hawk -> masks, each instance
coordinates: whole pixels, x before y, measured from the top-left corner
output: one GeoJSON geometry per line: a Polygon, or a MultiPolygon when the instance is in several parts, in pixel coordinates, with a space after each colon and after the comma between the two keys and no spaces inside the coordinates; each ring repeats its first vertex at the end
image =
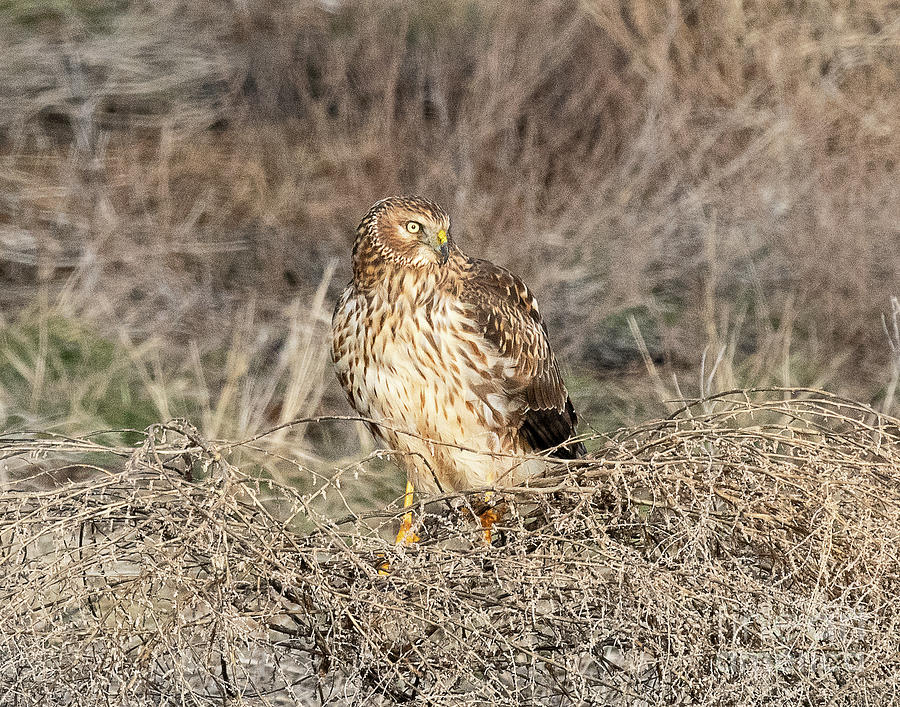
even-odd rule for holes
{"type": "MultiPolygon", "coordinates": [[[[404,506],[411,506],[414,488],[429,494],[515,485],[546,467],[536,453],[570,460],[586,453],[582,442],[573,440],[577,419],[535,299],[523,282],[509,271],[486,260],[468,257],[457,247],[451,235],[449,217],[439,205],[419,196],[394,196],[375,203],[358,226],[352,255],[353,277],[339,299],[333,315],[332,359],[338,378],[354,409],[367,420],[373,434],[396,452],[408,478],[404,506]]],[[[411,512],[405,515],[397,542],[414,541],[411,512]]],[[[482,516],[487,540],[495,516],[482,516]]]]}

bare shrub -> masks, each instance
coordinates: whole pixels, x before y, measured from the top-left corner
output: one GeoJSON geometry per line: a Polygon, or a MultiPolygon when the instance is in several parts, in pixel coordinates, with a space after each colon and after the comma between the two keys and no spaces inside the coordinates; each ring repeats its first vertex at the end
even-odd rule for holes
{"type": "Polygon", "coordinates": [[[898,567],[900,540],[900,431],[897,420],[834,396],[799,390],[733,392],[684,409],[671,419],[620,432],[593,458],[557,468],[529,486],[501,495],[508,512],[494,546],[484,546],[473,524],[447,505],[480,506],[480,495],[430,499],[418,509],[424,540],[413,547],[394,547],[385,537],[401,510],[395,507],[325,516],[323,498],[369,482],[359,467],[340,471],[311,494],[248,476],[228,461],[242,443],[205,441],[184,422],[155,426],[139,449],[107,449],[85,440],[9,435],[0,438],[7,478],[0,503],[0,701],[10,704],[395,704],[756,704],[885,703],[897,695],[898,567]],[[59,466],[84,466],[90,457],[94,473],[64,484],[59,466]],[[111,471],[110,454],[124,457],[124,469],[111,471]],[[46,472],[54,469],[59,485],[46,489],[46,472]]]}

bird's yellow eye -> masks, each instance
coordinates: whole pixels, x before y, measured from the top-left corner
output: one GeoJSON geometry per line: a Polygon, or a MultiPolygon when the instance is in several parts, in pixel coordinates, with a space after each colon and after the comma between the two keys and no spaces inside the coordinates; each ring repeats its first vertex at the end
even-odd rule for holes
{"type": "Polygon", "coordinates": [[[421,226],[418,222],[414,221],[410,221],[406,223],[406,229],[409,233],[414,234],[420,232],[421,226]]]}

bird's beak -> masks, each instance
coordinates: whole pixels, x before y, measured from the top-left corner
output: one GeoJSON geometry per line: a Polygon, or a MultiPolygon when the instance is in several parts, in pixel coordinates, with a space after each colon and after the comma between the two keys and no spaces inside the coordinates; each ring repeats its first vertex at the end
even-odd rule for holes
{"type": "Polygon", "coordinates": [[[449,260],[449,245],[446,230],[442,229],[437,232],[437,241],[439,248],[440,257],[439,258],[439,262],[442,266],[449,260]]]}

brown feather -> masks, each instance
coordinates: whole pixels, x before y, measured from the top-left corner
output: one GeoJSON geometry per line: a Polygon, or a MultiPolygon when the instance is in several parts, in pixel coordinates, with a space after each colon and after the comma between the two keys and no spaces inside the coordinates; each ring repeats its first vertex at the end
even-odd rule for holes
{"type": "Polygon", "coordinates": [[[359,225],[353,252],[353,279],[342,295],[334,311],[332,357],[339,380],[353,406],[362,416],[376,420],[371,431],[401,453],[399,459],[417,488],[433,491],[512,483],[540,470],[541,462],[515,459],[530,452],[550,451],[556,457],[570,458],[584,454],[584,444],[567,442],[574,433],[577,421],[536,303],[525,285],[508,271],[486,261],[467,258],[451,239],[449,218],[436,204],[420,197],[391,197],[375,204],[359,225]],[[438,229],[444,229],[447,241],[440,240],[443,258],[435,251],[438,229]],[[476,450],[462,452],[457,445],[476,450]],[[407,228],[413,219],[418,228],[407,228]]]}
{"type": "Polygon", "coordinates": [[[557,361],[550,347],[547,331],[538,309],[537,303],[525,284],[509,271],[488,261],[468,257],[463,270],[467,275],[461,298],[470,305],[474,320],[488,342],[514,362],[513,375],[507,378],[504,385],[510,394],[523,396],[528,406],[523,418],[519,434],[535,452],[560,447],[552,454],[561,458],[576,458],[586,453],[582,442],[563,445],[576,431],[577,417],[563,381],[557,361]]]}

